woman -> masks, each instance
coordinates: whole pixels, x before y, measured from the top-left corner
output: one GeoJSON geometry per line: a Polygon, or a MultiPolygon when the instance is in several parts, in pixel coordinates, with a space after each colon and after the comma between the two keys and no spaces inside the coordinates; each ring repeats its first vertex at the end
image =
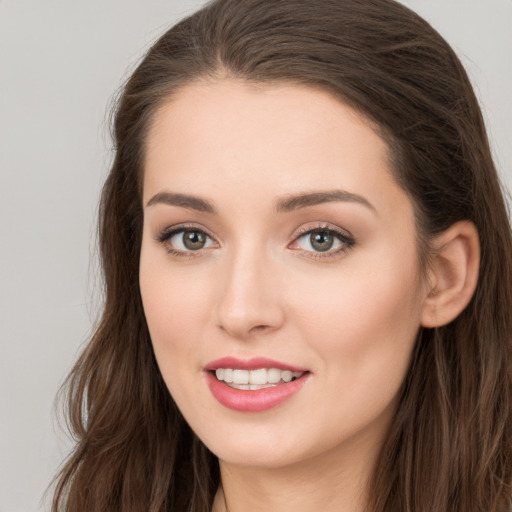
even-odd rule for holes
{"type": "Polygon", "coordinates": [[[511,503],[511,366],[512,246],[506,209],[490,153],[482,117],[466,73],[448,44],[422,19],[393,0],[285,1],[217,0],[171,29],[153,46],[124,87],[114,119],[115,160],[103,191],[100,219],[100,239],[106,286],[104,317],[71,375],[69,408],[78,445],[59,476],[53,511],[180,511],[300,510],[391,511],[509,511],[511,503]]]}

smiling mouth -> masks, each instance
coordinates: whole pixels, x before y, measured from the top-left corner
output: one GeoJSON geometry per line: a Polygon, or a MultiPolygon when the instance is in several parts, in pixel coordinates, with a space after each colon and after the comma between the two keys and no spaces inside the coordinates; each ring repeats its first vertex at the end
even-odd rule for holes
{"type": "Polygon", "coordinates": [[[262,412],[273,408],[289,400],[302,389],[313,373],[302,367],[291,366],[288,364],[262,357],[245,360],[231,357],[226,357],[209,363],[205,368],[206,372],[206,382],[214,398],[222,405],[232,410],[247,413],[253,413],[262,412]]]}
{"type": "Polygon", "coordinates": [[[218,381],[222,382],[231,388],[242,390],[249,390],[253,391],[283,385],[293,381],[301,377],[308,372],[300,371],[295,372],[290,370],[284,370],[277,368],[262,368],[251,370],[232,368],[217,368],[213,373],[218,381]]]}

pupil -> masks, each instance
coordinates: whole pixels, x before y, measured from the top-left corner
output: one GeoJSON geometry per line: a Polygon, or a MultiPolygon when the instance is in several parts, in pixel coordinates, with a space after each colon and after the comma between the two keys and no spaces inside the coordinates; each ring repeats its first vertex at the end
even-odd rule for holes
{"type": "Polygon", "coordinates": [[[186,231],[183,238],[183,242],[186,248],[192,250],[198,250],[204,247],[206,239],[204,233],[197,231],[186,231]]]}
{"type": "Polygon", "coordinates": [[[318,251],[324,252],[332,248],[334,240],[332,235],[327,231],[320,231],[312,233],[310,239],[312,247],[318,251]]]}

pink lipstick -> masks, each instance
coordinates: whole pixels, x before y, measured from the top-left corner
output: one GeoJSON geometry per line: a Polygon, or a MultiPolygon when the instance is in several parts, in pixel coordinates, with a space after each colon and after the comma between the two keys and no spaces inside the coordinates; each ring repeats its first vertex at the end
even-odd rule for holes
{"type": "Polygon", "coordinates": [[[247,360],[242,360],[231,357],[227,357],[208,363],[205,368],[206,381],[212,394],[222,405],[233,410],[244,412],[258,412],[270,409],[284,402],[300,391],[312,373],[306,369],[266,358],[254,358],[247,360]]]}

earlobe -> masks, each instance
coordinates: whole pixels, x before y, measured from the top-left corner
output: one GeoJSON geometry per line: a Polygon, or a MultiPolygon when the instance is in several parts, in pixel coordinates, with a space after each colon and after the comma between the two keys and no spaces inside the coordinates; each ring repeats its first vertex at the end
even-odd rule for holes
{"type": "Polygon", "coordinates": [[[436,238],[433,243],[434,253],[428,269],[429,285],[423,305],[421,317],[421,325],[428,328],[439,327],[452,321],[461,313],[470,301],[476,288],[478,277],[480,257],[480,249],[478,233],[474,224],[468,221],[462,221],[456,223],[436,238]]]}

